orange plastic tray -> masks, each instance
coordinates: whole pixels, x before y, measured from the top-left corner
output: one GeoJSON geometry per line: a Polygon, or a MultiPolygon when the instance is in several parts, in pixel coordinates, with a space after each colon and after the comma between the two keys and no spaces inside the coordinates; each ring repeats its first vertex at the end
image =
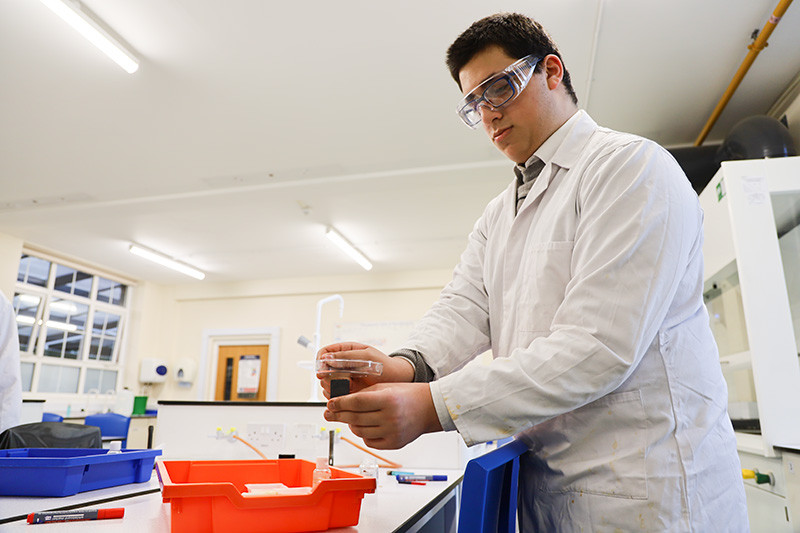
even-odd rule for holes
{"type": "Polygon", "coordinates": [[[229,461],[156,461],[156,469],[162,490],[162,499],[171,505],[171,533],[236,533],[321,531],[331,528],[352,526],[358,523],[363,494],[375,492],[376,480],[354,474],[332,467],[332,479],[321,481],[310,494],[296,495],[260,495],[244,497],[245,484],[270,483],[282,483],[288,487],[311,486],[315,463],[297,459],[229,461]]]}

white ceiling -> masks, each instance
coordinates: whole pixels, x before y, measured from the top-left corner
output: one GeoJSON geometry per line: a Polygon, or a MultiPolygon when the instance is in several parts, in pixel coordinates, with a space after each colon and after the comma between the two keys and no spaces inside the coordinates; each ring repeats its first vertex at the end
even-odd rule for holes
{"type": "MultiPolygon", "coordinates": [[[[78,258],[134,278],[162,283],[202,283],[148,264],[126,252],[131,241],[156,249],[208,272],[208,282],[359,273],[360,269],[324,238],[324,226],[332,224],[374,261],[374,272],[452,268],[482,207],[510,181],[510,165],[482,135],[461,125],[453,111],[460,94],[443,64],[446,46],[473,21],[495,11],[520,11],[540,19],[558,42],[582,106],[602,125],[647,136],[669,146],[692,143],[744,57],[753,30],[762,28],[778,0],[675,0],[668,2],[632,0],[488,1],[484,0],[379,2],[354,0],[291,2],[248,0],[87,0],[83,4],[132,47],[141,60],[140,70],[131,76],[107,59],[40,3],[32,0],[0,1],[0,232],[67,256],[78,258]]],[[[788,10],[708,139],[719,140],[740,118],[766,112],[800,70],[800,5],[788,10]]]]}

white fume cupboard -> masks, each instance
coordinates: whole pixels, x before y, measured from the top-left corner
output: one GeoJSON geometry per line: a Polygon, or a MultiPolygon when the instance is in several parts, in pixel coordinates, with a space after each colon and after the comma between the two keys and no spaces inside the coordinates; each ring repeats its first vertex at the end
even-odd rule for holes
{"type": "Polygon", "coordinates": [[[800,423],[800,368],[797,345],[800,334],[800,157],[722,162],[721,168],[700,195],[700,202],[705,214],[704,225],[704,298],[720,353],[720,362],[728,385],[730,414],[734,423],[742,468],[770,475],[772,482],[762,483],[747,478],[745,485],[751,530],[770,532],[800,531],[800,459],[800,423]]]}

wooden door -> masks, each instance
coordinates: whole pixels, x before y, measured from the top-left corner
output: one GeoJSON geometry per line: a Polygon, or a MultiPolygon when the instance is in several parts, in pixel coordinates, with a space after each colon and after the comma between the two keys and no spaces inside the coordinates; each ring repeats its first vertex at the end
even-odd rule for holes
{"type": "Polygon", "coordinates": [[[269,345],[232,346],[219,346],[215,396],[215,400],[250,401],[266,401],[267,366],[269,345]]]}

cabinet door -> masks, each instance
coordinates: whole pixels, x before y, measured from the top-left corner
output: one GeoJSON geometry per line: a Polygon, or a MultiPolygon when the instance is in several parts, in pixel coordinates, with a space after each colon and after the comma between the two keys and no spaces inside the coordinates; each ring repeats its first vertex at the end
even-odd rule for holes
{"type": "Polygon", "coordinates": [[[144,449],[147,447],[148,431],[148,427],[151,425],[155,426],[156,422],[156,417],[145,417],[141,418],[133,417],[131,421],[128,434],[127,445],[127,449],[144,449]]]}
{"type": "Polygon", "coordinates": [[[751,533],[791,533],[793,529],[788,517],[788,512],[786,499],[780,496],[756,487],[745,485],[749,521],[751,533]]]}

